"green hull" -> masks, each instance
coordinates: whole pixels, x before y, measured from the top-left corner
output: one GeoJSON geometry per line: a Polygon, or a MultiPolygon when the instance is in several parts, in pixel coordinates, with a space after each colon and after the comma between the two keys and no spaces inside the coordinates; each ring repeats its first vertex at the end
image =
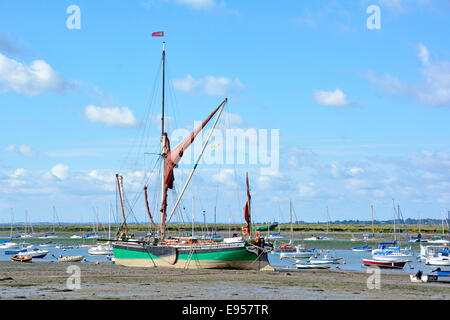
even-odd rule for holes
{"type": "Polygon", "coordinates": [[[254,226],[253,231],[271,231],[275,230],[278,225],[279,224],[273,224],[268,226],[266,225],[267,226],[255,227],[254,226]]]}
{"type": "Polygon", "coordinates": [[[113,251],[116,265],[135,267],[165,267],[191,269],[260,269],[268,265],[267,257],[266,253],[260,254],[247,249],[244,245],[235,245],[231,246],[221,245],[211,245],[196,247],[186,247],[152,246],[118,243],[120,244],[113,244],[113,251]]]}

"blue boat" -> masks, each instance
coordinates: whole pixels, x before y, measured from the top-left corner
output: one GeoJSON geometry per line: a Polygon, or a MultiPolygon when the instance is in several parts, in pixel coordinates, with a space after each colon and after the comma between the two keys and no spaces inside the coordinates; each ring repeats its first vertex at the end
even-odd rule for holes
{"type": "Polygon", "coordinates": [[[374,248],[367,245],[362,245],[364,246],[353,247],[352,250],[355,251],[372,251],[373,249],[374,248]]]}
{"type": "Polygon", "coordinates": [[[17,254],[21,252],[26,252],[27,250],[28,249],[23,249],[21,250],[7,250],[4,252],[6,256],[7,255],[12,255],[17,254]]]}
{"type": "Polygon", "coordinates": [[[410,275],[410,278],[412,282],[442,282],[449,283],[450,281],[450,270],[442,270],[438,268],[430,272],[429,274],[423,274],[423,272],[422,271],[418,271],[415,275],[410,275]]]}

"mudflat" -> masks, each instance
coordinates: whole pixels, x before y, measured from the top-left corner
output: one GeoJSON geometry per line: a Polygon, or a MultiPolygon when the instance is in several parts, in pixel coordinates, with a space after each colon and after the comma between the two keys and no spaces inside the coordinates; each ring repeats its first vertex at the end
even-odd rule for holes
{"type": "Polygon", "coordinates": [[[103,299],[150,300],[222,300],[257,300],[261,299],[284,300],[322,300],[327,299],[350,300],[362,299],[367,300],[393,299],[412,300],[430,299],[435,300],[450,300],[450,285],[443,283],[411,283],[408,274],[401,274],[382,271],[380,277],[380,288],[369,289],[368,280],[373,274],[369,273],[334,270],[268,271],[215,270],[184,270],[165,268],[132,268],[115,265],[111,263],[78,263],[38,262],[37,263],[0,262],[0,299],[65,300],[103,299]],[[76,283],[73,279],[75,267],[71,272],[69,266],[79,266],[79,289],[71,287],[76,283]]]}

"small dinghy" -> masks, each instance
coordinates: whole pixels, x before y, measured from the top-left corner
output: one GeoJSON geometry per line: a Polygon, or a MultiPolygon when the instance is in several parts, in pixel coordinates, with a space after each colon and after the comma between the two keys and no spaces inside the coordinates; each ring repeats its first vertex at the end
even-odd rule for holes
{"type": "Polygon", "coordinates": [[[298,269],[328,269],[334,264],[332,263],[327,262],[325,263],[310,263],[298,262],[300,263],[296,263],[297,270],[298,269]]]}
{"type": "Polygon", "coordinates": [[[30,256],[20,256],[17,254],[16,254],[11,257],[11,260],[18,262],[30,262],[32,261],[32,257],[30,256]]]}
{"type": "Polygon", "coordinates": [[[58,259],[58,261],[63,262],[78,262],[80,261],[85,257],[81,256],[64,256],[66,257],[60,256],[58,259]]]}
{"type": "Polygon", "coordinates": [[[328,257],[326,254],[323,258],[317,257],[308,259],[311,264],[325,264],[329,263],[330,264],[339,264],[339,261],[342,260],[342,257],[328,257]]]}
{"type": "Polygon", "coordinates": [[[370,251],[374,250],[372,249],[374,248],[367,245],[363,245],[363,246],[354,247],[353,246],[352,251],[357,252],[361,252],[370,251]]]}

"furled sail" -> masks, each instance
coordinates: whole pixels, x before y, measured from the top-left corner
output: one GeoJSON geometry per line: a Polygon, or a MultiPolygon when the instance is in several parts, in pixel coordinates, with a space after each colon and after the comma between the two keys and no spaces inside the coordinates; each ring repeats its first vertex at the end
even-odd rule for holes
{"type": "Polygon", "coordinates": [[[251,233],[251,218],[250,209],[251,197],[249,189],[248,172],[246,175],[247,193],[247,197],[248,199],[244,207],[244,217],[247,223],[247,225],[246,227],[249,233],[251,233]]]}
{"type": "Polygon", "coordinates": [[[152,224],[156,229],[157,227],[157,226],[153,219],[153,218],[151,214],[148,202],[147,190],[147,186],[144,186],[145,200],[147,211],[149,217],[152,224]]]}

